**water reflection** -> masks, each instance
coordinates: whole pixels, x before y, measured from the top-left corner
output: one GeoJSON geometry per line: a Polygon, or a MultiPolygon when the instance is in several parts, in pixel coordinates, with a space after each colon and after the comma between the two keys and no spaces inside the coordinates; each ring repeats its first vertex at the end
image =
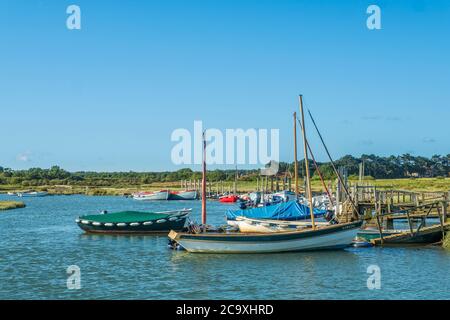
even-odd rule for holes
{"type": "MultiPolygon", "coordinates": [[[[450,263],[450,253],[438,247],[414,247],[356,248],[338,251],[308,252],[273,254],[195,254],[167,249],[167,236],[155,235],[106,235],[84,234],[74,221],[79,215],[98,212],[104,209],[110,212],[126,210],[138,210],[161,211],[193,207],[192,219],[200,221],[200,201],[143,203],[120,197],[58,196],[25,199],[28,208],[18,211],[11,211],[0,215],[0,227],[2,234],[0,245],[0,298],[75,299],[282,299],[409,299],[450,298],[450,279],[447,270],[450,263]],[[68,291],[65,284],[67,278],[66,267],[73,264],[80,266],[82,277],[82,291],[68,291]],[[382,289],[378,291],[367,290],[367,267],[372,264],[379,265],[382,273],[382,289]]],[[[224,212],[231,206],[208,201],[208,224],[224,224],[224,212]]]]}

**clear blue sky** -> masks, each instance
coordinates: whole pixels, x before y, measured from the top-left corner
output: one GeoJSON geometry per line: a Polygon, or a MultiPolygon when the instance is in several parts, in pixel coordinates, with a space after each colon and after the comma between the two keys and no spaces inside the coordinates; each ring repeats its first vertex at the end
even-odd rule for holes
{"type": "MultiPolygon", "coordinates": [[[[193,1],[109,1],[1,0],[0,5],[0,166],[15,168],[46,167],[56,164],[68,170],[134,170],[145,171],[178,169],[172,163],[170,133],[177,128],[192,129],[194,120],[203,120],[205,126],[219,128],[279,128],[281,137],[281,160],[292,161],[292,112],[298,110],[297,95],[302,92],[306,106],[313,112],[334,157],[367,153],[384,155],[408,153],[427,156],[450,153],[450,1],[362,1],[193,1]],[[66,7],[71,4],[80,5],[82,14],[82,29],[70,31],[66,27],[66,7]],[[382,30],[368,31],[366,10],[369,4],[378,4],[382,11],[382,30]]],[[[327,160],[309,123],[311,144],[319,160],[327,160]]]]}

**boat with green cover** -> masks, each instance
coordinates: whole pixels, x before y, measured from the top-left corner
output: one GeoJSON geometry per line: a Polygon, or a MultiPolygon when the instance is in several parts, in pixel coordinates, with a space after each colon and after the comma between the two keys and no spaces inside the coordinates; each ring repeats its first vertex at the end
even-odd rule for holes
{"type": "Polygon", "coordinates": [[[75,221],[81,229],[88,233],[103,233],[126,234],[165,233],[174,230],[182,230],[185,224],[187,218],[192,209],[182,209],[182,210],[158,212],[127,211],[103,214],[89,215],[81,216],[75,221]]]}

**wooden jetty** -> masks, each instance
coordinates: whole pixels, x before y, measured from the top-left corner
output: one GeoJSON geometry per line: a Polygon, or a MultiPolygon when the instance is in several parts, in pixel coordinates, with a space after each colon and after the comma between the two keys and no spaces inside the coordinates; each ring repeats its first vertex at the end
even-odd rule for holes
{"type": "MultiPolygon", "coordinates": [[[[362,230],[358,235],[375,245],[400,244],[415,244],[434,243],[442,240],[446,232],[450,230],[450,223],[448,219],[450,215],[449,200],[449,192],[413,192],[404,190],[382,189],[375,186],[355,184],[349,187],[354,202],[358,209],[359,214],[365,218],[367,230],[362,230]],[[399,230],[394,227],[394,222],[403,220],[406,221],[407,225],[406,229],[399,230]],[[378,230],[378,237],[373,237],[375,228],[378,230]]],[[[341,205],[339,216],[340,220],[345,220],[350,214],[352,209],[343,195],[336,195],[345,199],[341,205]]]]}

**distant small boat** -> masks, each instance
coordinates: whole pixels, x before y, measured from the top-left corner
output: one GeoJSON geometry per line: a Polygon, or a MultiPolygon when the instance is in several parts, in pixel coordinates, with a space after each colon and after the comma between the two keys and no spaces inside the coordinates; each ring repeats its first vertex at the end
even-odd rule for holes
{"type": "Polygon", "coordinates": [[[48,194],[48,192],[20,192],[22,193],[17,193],[17,196],[22,197],[40,197],[47,196],[48,194]]]}
{"type": "Polygon", "coordinates": [[[191,209],[184,209],[182,210],[159,212],[146,212],[128,211],[104,214],[88,215],[81,216],[75,221],[81,229],[88,233],[101,233],[124,234],[130,234],[134,233],[138,234],[149,233],[165,233],[171,230],[182,230],[185,224],[188,215],[191,211],[191,209]]]}
{"type": "Polygon", "coordinates": [[[7,192],[7,195],[13,196],[17,196],[17,193],[13,192],[7,192]]]}
{"type": "Polygon", "coordinates": [[[277,197],[282,199],[282,201],[286,202],[291,200],[295,200],[297,196],[296,196],[295,192],[284,190],[285,191],[276,192],[272,194],[272,197],[277,197]]]}
{"type": "Polygon", "coordinates": [[[138,200],[144,201],[145,200],[149,201],[160,200],[168,200],[169,198],[169,191],[167,190],[160,190],[162,191],[154,192],[142,192],[133,194],[133,199],[138,200]]]}
{"type": "Polygon", "coordinates": [[[169,200],[194,200],[198,199],[198,192],[195,190],[187,190],[183,191],[170,191],[169,196],[169,200]]]}
{"type": "Polygon", "coordinates": [[[239,198],[239,196],[235,195],[225,195],[227,196],[223,196],[219,197],[219,202],[226,203],[235,203],[239,198]]]}

